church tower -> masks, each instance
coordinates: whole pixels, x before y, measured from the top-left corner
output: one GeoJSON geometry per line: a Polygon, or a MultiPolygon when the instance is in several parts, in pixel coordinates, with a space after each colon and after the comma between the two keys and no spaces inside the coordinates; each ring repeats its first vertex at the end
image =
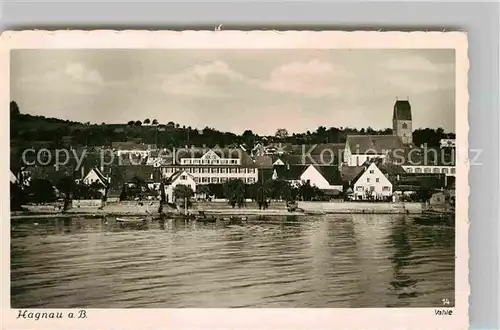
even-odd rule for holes
{"type": "Polygon", "coordinates": [[[394,105],[393,116],[393,135],[399,136],[402,140],[404,144],[412,144],[412,121],[411,106],[408,100],[397,100],[394,105]]]}

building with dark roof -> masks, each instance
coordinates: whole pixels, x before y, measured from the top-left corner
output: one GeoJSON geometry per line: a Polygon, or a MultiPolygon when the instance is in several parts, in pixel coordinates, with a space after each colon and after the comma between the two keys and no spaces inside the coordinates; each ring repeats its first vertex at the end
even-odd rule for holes
{"type": "Polygon", "coordinates": [[[258,181],[259,168],[253,159],[249,156],[247,152],[240,148],[200,148],[193,147],[189,148],[183,148],[172,150],[171,164],[163,165],[159,165],[164,177],[169,177],[174,173],[178,171],[184,170],[193,177],[194,181],[198,184],[218,184],[223,183],[231,179],[239,179],[248,184],[254,183],[258,181]]]}
{"type": "Polygon", "coordinates": [[[343,183],[341,175],[338,167],[334,166],[299,165],[285,165],[281,166],[276,166],[273,175],[273,179],[278,180],[284,180],[289,182],[293,185],[297,185],[303,182],[309,182],[310,186],[315,186],[320,189],[326,191],[335,191],[342,192],[343,183]]]}
{"type": "Polygon", "coordinates": [[[374,158],[384,158],[394,150],[403,150],[404,146],[403,142],[399,136],[391,135],[349,135],[347,138],[344,150],[344,161],[347,166],[361,166],[364,162],[374,158]]]}

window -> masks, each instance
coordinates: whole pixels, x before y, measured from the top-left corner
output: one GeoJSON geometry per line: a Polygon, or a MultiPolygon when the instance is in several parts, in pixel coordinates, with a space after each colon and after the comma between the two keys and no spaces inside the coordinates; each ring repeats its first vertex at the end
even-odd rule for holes
{"type": "Polygon", "coordinates": [[[235,168],[231,168],[231,173],[236,173],[236,169],[235,168]]]}
{"type": "Polygon", "coordinates": [[[455,168],[451,168],[450,171],[451,174],[455,174],[455,168]]]}
{"type": "Polygon", "coordinates": [[[209,173],[209,170],[211,169],[207,168],[203,168],[203,173],[209,173]]]}
{"type": "Polygon", "coordinates": [[[233,159],[231,160],[231,164],[237,164],[237,160],[233,159]]]}
{"type": "Polygon", "coordinates": [[[247,168],[247,173],[254,173],[255,172],[253,168],[249,168],[248,170],[247,168]]]}
{"type": "Polygon", "coordinates": [[[199,183],[200,182],[200,178],[196,177],[194,177],[194,179],[195,183],[199,183]]]}
{"type": "Polygon", "coordinates": [[[409,126],[405,123],[403,123],[402,126],[403,129],[407,129],[408,127],[409,126]]]}
{"type": "Polygon", "coordinates": [[[447,168],[443,168],[442,171],[442,173],[447,174],[448,174],[448,169],[447,168]]]}
{"type": "Polygon", "coordinates": [[[411,168],[406,168],[406,172],[408,173],[412,173],[413,171],[413,169],[411,168]]]}
{"type": "Polygon", "coordinates": [[[255,179],[254,181],[254,178],[249,178],[248,177],[247,182],[250,184],[254,183],[255,179]]]}
{"type": "Polygon", "coordinates": [[[422,173],[422,169],[420,168],[415,168],[415,173],[422,173]]]}
{"type": "Polygon", "coordinates": [[[370,182],[370,178],[367,178],[367,182],[369,183],[370,182]]]}
{"type": "Polygon", "coordinates": [[[374,174],[374,170],[370,170],[369,172],[370,174],[374,174]]]}
{"type": "Polygon", "coordinates": [[[218,168],[212,168],[211,171],[211,173],[218,173],[218,168]]]}
{"type": "Polygon", "coordinates": [[[180,179],[181,177],[181,180],[187,180],[187,176],[185,175],[181,175],[180,179]]]}
{"type": "Polygon", "coordinates": [[[211,180],[212,183],[218,183],[218,178],[216,177],[212,177],[211,180]]]}
{"type": "Polygon", "coordinates": [[[227,180],[227,178],[223,177],[220,179],[221,183],[225,183],[227,180]]]}
{"type": "Polygon", "coordinates": [[[433,173],[440,173],[440,169],[438,168],[434,168],[433,171],[433,173]]]}
{"type": "Polygon", "coordinates": [[[431,172],[430,168],[425,168],[424,171],[424,173],[430,173],[431,172]]]}
{"type": "Polygon", "coordinates": [[[239,173],[245,173],[245,168],[240,168],[239,171],[239,173]]]}
{"type": "Polygon", "coordinates": [[[193,168],[193,173],[198,173],[202,170],[198,168],[193,168]]]}
{"type": "Polygon", "coordinates": [[[388,186],[383,186],[382,190],[385,191],[390,191],[390,187],[388,186]]]}
{"type": "Polygon", "coordinates": [[[201,179],[202,183],[209,183],[209,178],[205,177],[202,177],[202,181],[201,179]]]}
{"type": "Polygon", "coordinates": [[[226,168],[221,168],[220,171],[220,173],[226,173],[226,168]]]}
{"type": "Polygon", "coordinates": [[[357,186],[356,189],[358,192],[362,192],[363,191],[363,187],[361,186],[357,186]]]}
{"type": "Polygon", "coordinates": [[[379,182],[379,178],[376,178],[376,182],[378,183],[379,182]]]}

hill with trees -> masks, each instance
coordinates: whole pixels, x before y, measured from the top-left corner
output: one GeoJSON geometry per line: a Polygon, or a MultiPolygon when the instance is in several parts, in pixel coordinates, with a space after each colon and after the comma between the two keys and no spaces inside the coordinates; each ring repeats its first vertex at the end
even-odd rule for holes
{"type": "MultiPolygon", "coordinates": [[[[383,135],[392,133],[392,129],[375,130],[370,127],[360,129],[345,127],[328,127],[320,126],[316,131],[290,134],[285,128],[278,128],[275,135],[269,136],[261,136],[248,129],[240,135],[229,132],[224,132],[208,127],[199,129],[170,122],[161,125],[155,118],[134,119],[122,124],[99,124],[83,123],[22,113],[17,103],[13,100],[10,104],[10,131],[11,147],[24,149],[38,146],[50,149],[89,146],[110,146],[112,142],[134,141],[139,143],[154,144],[165,148],[182,147],[190,145],[213,147],[217,145],[221,147],[229,147],[243,144],[252,149],[257,142],[264,141],[270,143],[277,142],[298,144],[343,143],[348,135],[383,135]]],[[[435,129],[425,128],[414,130],[413,135],[414,144],[418,145],[426,143],[430,146],[438,146],[441,138],[455,138],[455,133],[447,133],[441,128],[435,129]]]]}

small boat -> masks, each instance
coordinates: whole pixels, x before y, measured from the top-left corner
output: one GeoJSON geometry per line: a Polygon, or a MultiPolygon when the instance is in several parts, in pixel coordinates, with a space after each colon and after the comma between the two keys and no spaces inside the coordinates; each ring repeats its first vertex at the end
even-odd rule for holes
{"type": "Polygon", "coordinates": [[[116,223],[122,227],[131,226],[142,227],[146,225],[146,219],[144,218],[116,218],[116,223]]]}
{"type": "Polygon", "coordinates": [[[140,223],[146,221],[146,219],[142,218],[116,218],[116,222],[129,223],[140,223]]]}
{"type": "Polygon", "coordinates": [[[199,211],[199,213],[195,218],[195,219],[197,222],[210,223],[215,223],[217,222],[217,218],[214,217],[214,215],[212,215],[209,217],[206,215],[204,211],[199,211]]]}
{"type": "Polygon", "coordinates": [[[223,218],[223,221],[228,225],[242,225],[245,223],[247,223],[247,217],[242,217],[232,216],[228,218],[223,218]]]}

